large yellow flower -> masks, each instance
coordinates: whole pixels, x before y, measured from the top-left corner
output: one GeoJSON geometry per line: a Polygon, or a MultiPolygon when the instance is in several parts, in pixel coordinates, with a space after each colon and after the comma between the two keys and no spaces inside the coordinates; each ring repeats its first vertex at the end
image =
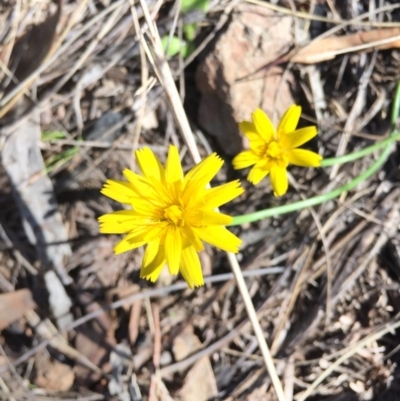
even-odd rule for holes
{"type": "Polygon", "coordinates": [[[118,254],[147,244],[139,275],[154,282],[158,277],[163,267],[167,263],[170,274],[176,275],[180,271],[190,288],[204,284],[202,271],[198,254],[203,248],[203,241],[229,252],[237,253],[241,240],[223,227],[232,222],[232,217],[218,212],[215,209],[238,196],[244,191],[238,180],[213,188],[207,188],[208,184],[220,169],[223,162],[215,153],[210,155],[192,169],[184,177],[177,148],[170,145],[165,169],[149,148],[140,149],[136,153],[137,159],[142,175],[136,174],[127,168],[122,173],[128,181],[107,180],[101,192],[105,195],[119,202],[131,205],[132,210],[123,210],[104,215],[99,218],[101,232],[112,234],[127,234],[115,247],[114,251],[118,254]]]}
{"type": "Polygon", "coordinates": [[[276,131],[267,115],[260,108],[252,113],[252,122],[244,121],[239,124],[239,128],[249,140],[250,145],[250,149],[242,152],[234,158],[233,163],[235,169],[240,169],[253,166],[248,175],[247,179],[255,185],[259,183],[263,178],[270,174],[271,183],[275,196],[282,196],[287,192],[288,186],[288,180],[286,170],[289,164],[305,167],[318,167],[321,163],[322,157],[316,153],[305,149],[296,149],[317,135],[317,128],[314,126],[298,129],[296,129],[301,113],[301,107],[293,104],[286,112],[280,122],[276,131]]]}

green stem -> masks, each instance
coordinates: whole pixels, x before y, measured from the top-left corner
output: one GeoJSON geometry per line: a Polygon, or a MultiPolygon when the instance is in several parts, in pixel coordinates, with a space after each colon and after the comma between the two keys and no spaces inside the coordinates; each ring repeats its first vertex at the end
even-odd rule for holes
{"type": "MultiPolygon", "coordinates": [[[[236,216],[230,225],[239,225],[245,223],[253,222],[274,216],[283,214],[303,209],[309,207],[317,205],[340,196],[344,192],[352,190],[359,184],[373,175],[385,163],[391,152],[391,143],[397,139],[400,134],[394,131],[395,127],[400,111],[400,80],[397,86],[392,109],[391,119],[392,131],[389,138],[368,148],[375,148],[372,151],[384,146],[386,146],[381,154],[378,158],[368,169],[348,183],[326,194],[320,195],[297,202],[272,208],[266,209],[246,215],[236,216]]],[[[350,160],[345,156],[351,156],[350,154],[339,158],[335,158],[337,163],[339,159],[343,163],[350,160]]],[[[324,165],[325,168],[336,163],[324,165]]],[[[354,154],[364,152],[367,148],[354,154]]],[[[364,155],[372,152],[370,149],[364,155]]]]}
{"type": "Polygon", "coordinates": [[[400,132],[396,132],[389,137],[375,144],[355,152],[344,155],[339,157],[323,159],[321,163],[321,167],[328,167],[332,166],[336,164],[341,164],[350,162],[356,160],[365,156],[388,145],[393,142],[400,139],[400,132]]]}
{"type": "Polygon", "coordinates": [[[314,206],[335,198],[339,196],[343,193],[351,190],[375,173],[382,165],[386,160],[391,150],[391,148],[389,144],[376,161],[363,173],[348,183],[326,194],[320,195],[297,202],[272,208],[266,209],[256,212],[244,215],[234,217],[231,225],[239,225],[248,222],[252,222],[275,216],[299,210],[309,207],[314,206]]]}
{"type": "Polygon", "coordinates": [[[394,99],[392,107],[391,119],[392,131],[394,131],[395,127],[396,124],[399,117],[400,109],[400,80],[397,85],[394,99]]]}

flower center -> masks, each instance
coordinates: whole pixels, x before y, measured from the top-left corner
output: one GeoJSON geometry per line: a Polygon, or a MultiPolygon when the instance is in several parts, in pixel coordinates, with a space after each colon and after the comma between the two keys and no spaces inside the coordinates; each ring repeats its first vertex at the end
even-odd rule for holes
{"type": "Polygon", "coordinates": [[[287,156],[286,158],[285,152],[277,141],[274,140],[267,144],[264,152],[264,156],[271,162],[276,163],[282,166],[283,167],[287,167],[288,163],[287,156]]]}
{"type": "Polygon", "coordinates": [[[167,207],[164,211],[164,218],[170,222],[177,226],[184,226],[185,221],[184,220],[184,211],[181,206],[175,205],[174,205],[167,207]]]}
{"type": "Polygon", "coordinates": [[[282,150],[278,143],[276,141],[272,141],[267,145],[266,154],[269,157],[273,159],[281,158],[282,154],[282,150]]]}

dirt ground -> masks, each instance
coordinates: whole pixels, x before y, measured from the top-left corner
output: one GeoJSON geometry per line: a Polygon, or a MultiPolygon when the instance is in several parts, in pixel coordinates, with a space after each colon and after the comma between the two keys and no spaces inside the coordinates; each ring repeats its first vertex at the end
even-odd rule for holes
{"type": "Polygon", "coordinates": [[[357,185],[321,202],[229,228],[244,241],[237,256],[287,401],[400,400],[400,151],[397,141],[349,162],[321,168],[290,167],[290,189],[284,197],[274,198],[268,178],[255,187],[246,180],[246,171],[233,171],[232,158],[247,145],[236,125],[260,106],[276,123],[290,104],[302,105],[300,126],[317,125],[319,136],[306,145],[327,159],[354,153],[399,132],[391,114],[399,108],[396,88],[400,75],[400,6],[397,1],[369,0],[268,1],[256,0],[149,1],[107,0],[0,0],[0,400],[210,401],[214,400],[267,401],[278,400],[226,254],[209,245],[200,255],[206,285],[190,290],[181,278],[162,273],[156,284],[139,278],[143,248],[115,256],[113,248],[121,236],[99,234],[98,217],[122,207],[99,192],[106,179],[121,180],[124,168],[137,169],[134,150],[148,145],[164,164],[170,143],[179,147],[185,173],[194,165],[193,145],[202,157],[216,151],[226,163],[211,184],[215,186],[239,178],[247,192],[221,208],[226,215],[239,216],[328,194],[361,176],[357,185]],[[181,123],[187,118],[193,135],[191,143],[181,123]],[[178,99],[171,96],[174,81],[179,93],[178,99]],[[185,116],[179,115],[181,100],[185,116]],[[377,163],[379,168],[365,175],[377,163]]]}

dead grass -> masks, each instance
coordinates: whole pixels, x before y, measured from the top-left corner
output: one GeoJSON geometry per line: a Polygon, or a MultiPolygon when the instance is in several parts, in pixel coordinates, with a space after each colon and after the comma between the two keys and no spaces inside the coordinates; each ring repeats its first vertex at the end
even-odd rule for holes
{"type": "MultiPolygon", "coordinates": [[[[153,286],[138,277],[142,250],[117,256],[112,253],[117,236],[99,236],[96,217],[119,207],[98,193],[106,177],[119,179],[125,167],[135,168],[133,149],[148,145],[164,160],[169,142],[179,145],[185,170],[213,149],[227,160],[216,182],[242,177],[246,195],[226,206],[224,212],[239,215],[328,192],[364,171],[377,157],[372,155],[338,167],[305,171],[292,168],[292,187],[284,199],[273,198],[267,180],[255,188],[244,180],[244,174],[231,171],[230,158],[214,138],[203,131],[196,115],[199,95],[193,80],[196,67],[235,14],[236,1],[211,2],[207,14],[195,13],[176,19],[176,4],[162,1],[146,3],[161,36],[167,35],[172,27],[181,32],[183,20],[201,21],[196,40],[197,58],[163,60],[154,30],[139,3],[132,12],[129,1],[90,1],[53,3],[46,1],[0,1],[0,129],[2,148],[2,174],[0,178],[0,291],[14,307],[5,309],[5,297],[0,302],[0,359],[0,400],[207,400],[277,400],[234,276],[220,276],[231,271],[226,255],[208,246],[201,257],[207,284],[194,292],[165,275],[153,286]],[[172,75],[179,83],[180,94],[186,93],[185,108],[179,108],[179,94],[173,90],[172,75]]],[[[238,260],[263,333],[272,352],[274,366],[285,391],[285,400],[397,400],[400,392],[398,362],[400,295],[400,188],[399,152],[396,147],[380,172],[354,190],[320,206],[232,228],[244,241],[238,260]]],[[[303,107],[305,120],[318,122],[319,142],[314,144],[326,158],[362,148],[388,136],[394,89],[399,78],[400,54],[396,49],[378,50],[367,52],[343,52],[331,60],[310,66],[277,60],[278,65],[295,75],[297,100],[303,107]]],[[[282,1],[277,7],[265,1],[264,6],[292,16],[297,38],[337,37],[400,26],[400,10],[396,2],[330,1],[325,3],[282,1]]]]}

